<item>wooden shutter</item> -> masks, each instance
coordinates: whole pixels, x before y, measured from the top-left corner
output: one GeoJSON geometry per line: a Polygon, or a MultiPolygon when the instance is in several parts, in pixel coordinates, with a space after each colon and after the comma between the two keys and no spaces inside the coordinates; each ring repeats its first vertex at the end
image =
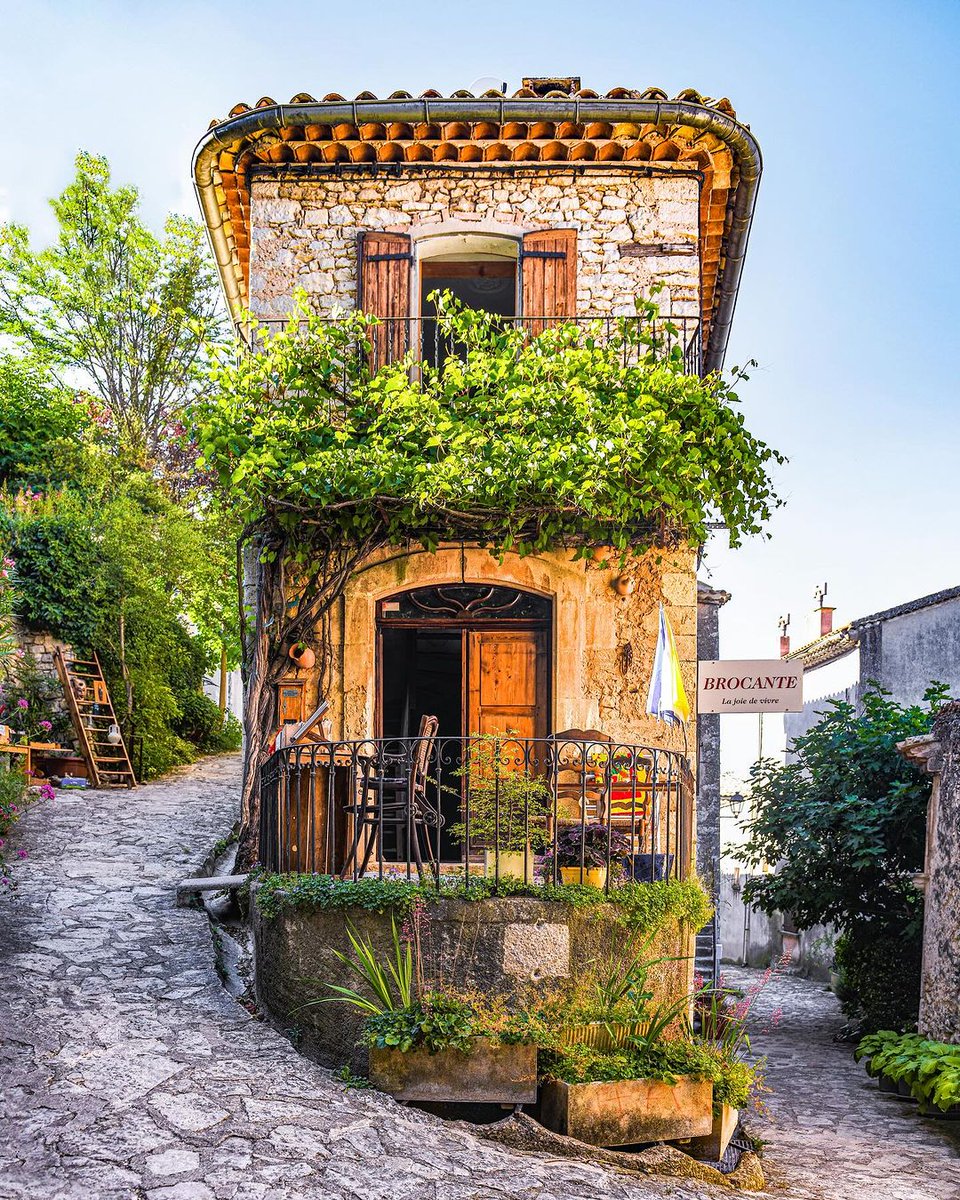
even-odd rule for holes
{"type": "Polygon", "coordinates": [[[369,331],[372,342],[371,365],[372,371],[403,356],[408,350],[411,282],[410,278],[412,257],[410,236],[406,234],[369,231],[360,234],[359,308],[379,318],[383,324],[369,331]]]}
{"type": "Polygon", "coordinates": [[[576,317],[576,274],[577,230],[564,228],[532,232],[524,235],[521,248],[522,290],[522,312],[525,326],[534,334],[539,334],[552,320],[576,317]]]}

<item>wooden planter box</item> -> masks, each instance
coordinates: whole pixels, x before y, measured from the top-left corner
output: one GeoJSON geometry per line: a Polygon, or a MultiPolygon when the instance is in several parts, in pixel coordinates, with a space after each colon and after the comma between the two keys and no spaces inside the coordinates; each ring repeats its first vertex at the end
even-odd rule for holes
{"type": "Polygon", "coordinates": [[[537,1093],[537,1051],[535,1046],[523,1044],[509,1045],[478,1037],[472,1039],[472,1050],[468,1053],[448,1049],[431,1055],[427,1050],[400,1051],[391,1049],[371,1048],[369,1054],[369,1078],[373,1086],[403,1101],[517,1104],[535,1103],[537,1093]]]}
{"type": "Polygon", "coordinates": [[[626,1045],[632,1037],[645,1035],[649,1027],[649,1022],[589,1022],[581,1024],[569,1026],[560,1031],[558,1039],[561,1045],[586,1045],[599,1050],[609,1050],[618,1049],[626,1045]]]}
{"type": "Polygon", "coordinates": [[[723,1104],[719,1115],[714,1115],[712,1129],[708,1136],[691,1139],[690,1152],[696,1158],[717,1163],[723,1156],[737,1128],[739,1120],[739,1110],[728,1105],[723,1104]]]}
{"type": "Polygon", "coordinates": [[[553,1080],[546,1082],[541,1089],[541,1122],[548,1128],[592,1145],[616,1146],[708,1136],[712,1129],[712,1084],[683,1077],[674,1085],[652,1080],[635,1080],[571,1084],[553,1080]]]}

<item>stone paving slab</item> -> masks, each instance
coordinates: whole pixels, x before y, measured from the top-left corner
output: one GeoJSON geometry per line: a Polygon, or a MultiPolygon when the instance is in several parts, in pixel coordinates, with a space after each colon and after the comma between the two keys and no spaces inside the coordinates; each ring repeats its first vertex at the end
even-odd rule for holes
{"type": "MultiPolygon", "coordinates": [[[[751,1016],[753,1052],[767,1057],[768,1115],[763,1119],[747,1116],[750,1129],[765,1141],[763,1162],[769,1194],[816,1200],[958,1200],[960,1196],[960,1124],[920,1118],[914,1105],[883,1094],[853,1057],[853,1046],[832,1040],[844,1022],[836,997],[820,982],[785,975],[774,979],[756,995],[751,1016]],[[775,1023],[773,1014],[782,1008],[782,1017],[775,1023]]],[[[726,981],[748,990],[761,980],[763,973],[727,968],[726,981]]]]}
{"type": "Polygon", "coordinates": [[[176,885],[197,870],[210,847],[234,823],[240,759],[224,755],[134,791],[60,793],[55,801],[36,806],[21,824],[21,839],[31,855],[17,870],[19,894],[0,899],[0,1199],[5,1200],[443,1200],[632,1200],[640,1197],[704,1200],[731,1192],[671,1179],[637,1179],[585,1164],[512,1152],[373,1092],[348,1088],[302,1057],[270,1027],[252,1018],[228,996],[215,974],[209,926],[203,913],[175,908],[176,885]]]}

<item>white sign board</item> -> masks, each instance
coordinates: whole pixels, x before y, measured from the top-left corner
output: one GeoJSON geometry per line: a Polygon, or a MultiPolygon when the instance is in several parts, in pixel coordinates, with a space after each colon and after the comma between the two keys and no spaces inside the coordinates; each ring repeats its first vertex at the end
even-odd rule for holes
{"type": "Polygon", "coordinates": [[[800,712],[803,707],[802,689],[803,667],[798,663],[775,660],[747,660],[701,661],[698,665],[698,713],[735,713],[800,712]]]}

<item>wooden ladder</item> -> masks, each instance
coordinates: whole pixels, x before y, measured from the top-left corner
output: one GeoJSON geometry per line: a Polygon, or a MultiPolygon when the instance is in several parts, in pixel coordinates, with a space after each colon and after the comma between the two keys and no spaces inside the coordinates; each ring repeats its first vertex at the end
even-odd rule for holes
{"type": "Polygon", "coordinates": [[[55,660],[71,716],[90,775],[91,785],[96,788],[115,787],[134,787],[137,783],[122,735],[118,743],[109,742],[108,735],[111,726],[119,727],[97,653],[90,661],[66,656],[60,647],[56,649],[55,660]]]}

